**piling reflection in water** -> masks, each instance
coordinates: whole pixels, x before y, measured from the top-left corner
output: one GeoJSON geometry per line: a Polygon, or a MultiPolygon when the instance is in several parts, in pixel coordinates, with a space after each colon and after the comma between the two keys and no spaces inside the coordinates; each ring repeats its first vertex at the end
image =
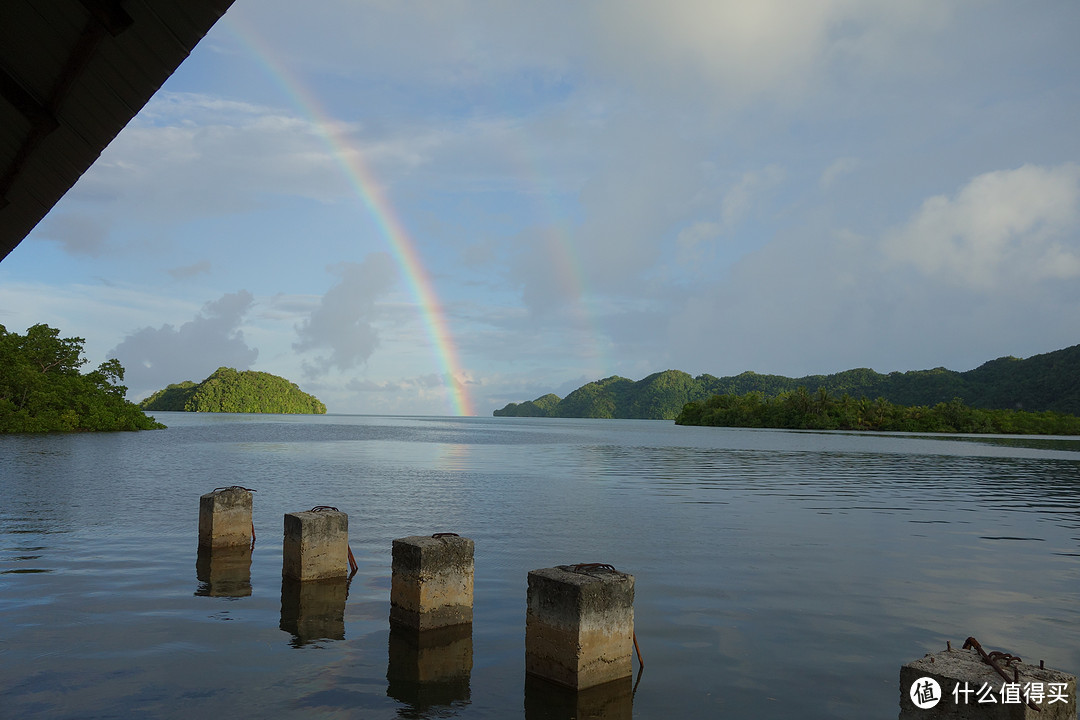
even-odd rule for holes
{"type": "Polygon", "coordinates": [[[345,636],[344,616],[348,585],[347,578],[301,581],[282,577],[280,629],[293,635],[292,646],[297,647],[320,640],[343,640],[345,636]]]}
{"type": "Polygon", "coordinates": [[[250,545],[212,548],[203,546],[198,547],[196,571],[199,584],[194,594],[198,596],[215,597],[247,597],[252,595],[251,572],[252,549],[250,545]]]}
{"type": "Polygon", "coordinates": [[[631,676],[577,691],[536,676],[527,674],[525,681],[525,720],[571,720],[579,718],[587,718],[601,720],[633,720],[633,686],[631,676]]]}
{"type": "Polygon", "coordinates": [[[448,627],[423,631],[392,625],[389,637],[389,659],[387,673],[387,695],[410,706],[416,713],[426,714],[430,710],[470,703],[470,687],[473,656],[472,623],[466,623],[448,627]]]}

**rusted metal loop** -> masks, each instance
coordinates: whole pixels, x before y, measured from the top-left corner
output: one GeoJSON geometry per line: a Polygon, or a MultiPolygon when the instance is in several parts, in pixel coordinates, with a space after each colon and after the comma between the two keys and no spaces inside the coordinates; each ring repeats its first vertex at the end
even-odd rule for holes
{"type": "Polygon", "coordinates": [[[614,566],[606,563],[581,563],[570,566],[570,571],[577,573],[587,573],[591,571],[604,570],[614,572],[618,572],[614,566]]]}
{"type": "Polygon", "coordinates": [[[333,506],[323,505],[319,505],[312,508],[310,512],[319,512],[332,511],[339,512],[338,508],[333,506]]]}
{"type": "MultiPolygon", "coordinates": [[[[979,654],[984,662],[992,667],[998,675],[1002,677],[1006,682],[1019,682],[1019,671],[1017,667],[1011,666],[1013,670],[1012,679],[996,661],[1005,660],[1007,665],[1013,662],[1021,662],[1021,658],[997,650],[988,654],[974,637],[968,637],[963,646],[965,650],[974,648],[979,654]]],[[[1041,712],[1041,708],[1029,698],[1027,705],[1037,712],[1041,712]]]]}
{"type": "Polygon", "coordinates": [[[211,492],[218,492],[226,490],[241,490],[251,492],[256,492],[255,489],[248,488],[238,485],[233,485],[231,486],[217,487],[211,492]]]}
{"type": "Polygon", "coordinates": [[[451,537],[460,537],[459,533],[451,532],[439,532],[435,533],[430,537],[434,538],[451,537]]]}
{"type": "Polygon", "coordinates": [[[1015,662],[1022,662],[1022,659],[1009,653],[1000,651],[993,651],[987,654],[989,658],[996,660],[1004,661],[1006,665],[1011,665],[1015,662]]]}

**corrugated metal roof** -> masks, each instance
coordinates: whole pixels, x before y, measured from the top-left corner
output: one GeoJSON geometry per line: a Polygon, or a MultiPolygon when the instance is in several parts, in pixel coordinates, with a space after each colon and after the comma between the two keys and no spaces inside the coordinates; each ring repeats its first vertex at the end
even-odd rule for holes
{"type": "Polygon", "coordinates": [[[231,0],[1,0],[0,5],[0,261],[9,254],[85,172],[117,134],[136,115],[234,1],[231,0]]]}

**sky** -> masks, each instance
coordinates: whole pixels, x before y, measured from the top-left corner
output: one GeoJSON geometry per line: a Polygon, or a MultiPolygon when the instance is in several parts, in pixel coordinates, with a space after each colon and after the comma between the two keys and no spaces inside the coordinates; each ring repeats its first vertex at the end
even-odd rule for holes
{"type": "Polygon", "coordinates": [[[1080,3],[1070,0],[770,0],[507,2],[500,0],[239,0],[36,229],[0,265],[0,323],[16,333],[43,322],[84,340],[91,367],[112,356],[125,366],[129,398],[137,400],[170,383],[203,379],[221,365],[275,373],[322,399],[331,413],[489,416],[494,409],[617,374],[636,380],[667,368],[726,377],[748,370],[796,377],[862,367],[887,372],[945,367],[963,372],[999,356],[1029,357],[1080,343],[1080,3]]]}

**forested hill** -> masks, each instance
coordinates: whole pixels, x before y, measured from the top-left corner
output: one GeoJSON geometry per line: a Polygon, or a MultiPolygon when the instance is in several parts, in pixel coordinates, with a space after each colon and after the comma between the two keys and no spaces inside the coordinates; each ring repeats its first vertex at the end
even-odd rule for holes
{"type": "Polygon", "coordinates": [[[222,367],[200,383],[188,381],[170,385],[156,392],[139,404],[145,410],[209,412],[321,414],[326,412],[325,405],[315,397],[300,390],[298,386],[284,378],[263,372],[251,371],[238,371],[232,368],[222,367]]]}
{"type": "Polygon", "coordinates": [[[1080,344],[1068,348],[1024,359],[1005,357],[990,361],[971,371],[957,372],[943,368],[882,374],[866,368],[854,369],[830,375],[815,375],[798,378],[744,372],[740,375],[721,378],[706,374],[695,377],[677,370],[669,370],[651,375],[639,381],[616,376],[586,384],[563,398],[550,394],[522,403],[511,403],[493,414],[501,416],[674,419],[686,403],[703,400],[714,395],[740,395],[755,391],[771,397],[803,387],[812,393],[822,388],[839,397],[846,393],[853,398],[885,399],[900,405],[932,405],[958,398],[974,408],[1050,411],[1080,415],[1080,344]]]}

